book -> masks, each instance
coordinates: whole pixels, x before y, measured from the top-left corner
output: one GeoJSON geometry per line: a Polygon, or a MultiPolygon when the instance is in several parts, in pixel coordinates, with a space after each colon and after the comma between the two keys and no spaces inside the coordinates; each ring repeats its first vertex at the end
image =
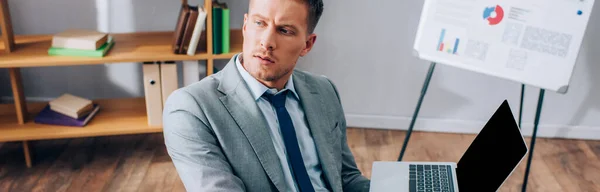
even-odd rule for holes
{"type": "Polygon", "coordinates": [[[93,103],[91,100],[87,99],[67,93],[65,93],[59,97],[49,102],[50,109],[54,111],[73,118],[79,118],[90,112],[93,108],[93,103]]]}
{"type": "Polygon", "coordinates": [[[185,29],[183,31],[183,39],[179,49],[179,54],[187,54],[187,51],[189,47],[189,43],[190,43],[198,16],[198,6],[189,6],[190,11],[189,14],[188,19],[186,23],[185,29]]]}
{"type": "Polygon", "coordinates": [[[106,43],[96,50],[71,49],[71,48],[50,47],[48,50],[48,54],[52,56],[71,56],[92,57],[103,57],[111,50],[115,43],[115,42],[109,35],[109,39],[106,43]]]}
{"type": "Polygon", "coordinates": [[[198,18],[196,19],[196,23],[194,27],[193,33],[188,46],[187,55],[193,56],[196,52],[197,49],[199,45],[200,37],[201,37],[207,15],[206,11],[201,7],[199,7],[198,12],[198,18]]]}
{"type": "Polygon", "coordinates": [[[108,39],[108,34],[100,32],[94,30],[78,29],[68,29],[68,30],[55,34],[52,38],[52,42],[51,47],[63,48],[78,49],[87,50],[96,50],[106,43],[108,39]]]}
{"type": "Polygon", "coordinates": [[[230,51],[230,10],[225,3],[224,3],[222,11],[222,38],[221,53],[229,53],[230,51]]]}
{"type": "Polygon", "coordinates": [[[213,54],[221,54],[222,52],[222,11],[223,9],[217,5],[212,8],[213,10],[213,18],[212,16],[213,24],[213,54]]]}
{"type": "Polygon", "coordinates": [[[182,4],[182,6],[180,9],[179,15],[175,28],[173,36],[172,52],[176,54],[180,52],[181,45],[183,40],[183,35],[189,14],[190,10],[188,5],[186,4],[182,4]]]}
{"type": "Polygon", "coordinates": [[[93,110],[88,114],[84,116],[77,118],[73,118],[57,112],[52,110],[48,104],[43,110],[38,113],[34,119],[34,123],[45,124],[55,125],[70,126],[83,127],[88,124],[91,120],[98,112],[100,108],[99,104],[94,104],[93,110]]]}

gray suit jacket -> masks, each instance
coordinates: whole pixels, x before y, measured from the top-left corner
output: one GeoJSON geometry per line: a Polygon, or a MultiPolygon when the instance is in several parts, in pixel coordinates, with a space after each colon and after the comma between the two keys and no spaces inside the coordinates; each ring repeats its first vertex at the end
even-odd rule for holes
{"type": "MultiPolygon", "coordinates": [[[[247,191],[254,192],[287,191],[284,185],[282,169],[272,143],[266,121],[236,67],[232,58],[223,70],[200,81],[180,89],[171,94],[166,102],[163,117],[164,136],[166,147],[180,177],[188,191],[247,191]]],[[[307,118],[308,125],[315,142],[327,186],[334,191],[368,191],[370,182],[358,170],[353,156],[347,145],[346,134],[346,123],[339,96],[335,87],[327,78],[296,70],[294,70],[294,82],[307,118]]]]}

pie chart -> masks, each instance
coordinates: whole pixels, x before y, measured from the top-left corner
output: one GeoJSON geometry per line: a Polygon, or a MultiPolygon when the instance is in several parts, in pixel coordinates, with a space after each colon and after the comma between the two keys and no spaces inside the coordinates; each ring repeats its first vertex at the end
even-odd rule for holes
{"type": "Polygon", "coordinates": [[[504,12],[501,6],[497,5],[492,7],[487,7],[484,9],[483,16],[484,19],[488,20],[490,26],[491,25],[495,25],[499,24],[502,20],[504,15],[504,12]]]}

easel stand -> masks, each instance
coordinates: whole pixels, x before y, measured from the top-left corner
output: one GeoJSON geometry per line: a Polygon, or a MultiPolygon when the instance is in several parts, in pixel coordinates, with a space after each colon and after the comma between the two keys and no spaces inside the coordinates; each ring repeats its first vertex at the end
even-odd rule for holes
{"type": "MultiPolygon", "coordinates": [[[[530,144],[529,156],[528,160],[524,177],[524,183],[523,181],[522,191],[525,192],[526,190],[529,172],[530,172],[530,166],[532,161],[537,132],[541,112],[542,108],[543,100],[545,92],[545,89],[541,89],[539,95],[537,107],[534,122],[534,127],[532,136],[530,144]]],[[[522,107],[522,101],[521,103],[521,109],[522,107]]],[[[524,87],[522,90],[524,91],[524,87]]]]}
{"type": "MultiPolygon", "coordinates": [[[[411,135],[419,112],[425,95],[426,93],[435,68],[436,63],[432,62],[430,65],[429,70],[425,79],[419,99],[416,107],[409,127],[399,156],[397,161],[402,161],[408,143],[411,135]]],[[[533,133],[530,144],[529,152],[529,156],[526,167],[526,170],[522,187],[522,191],[525,192],[527,185],[528,177],[533,156],[535,143],[537,135],[537,130],[539,123],[540,116],[545,92],[545,89],[541,89],[539,94],[538,103],[535,116],[533,133]]],[[[520,128],[521,126],[521,121],[523,105],[525,86],[526,85],[522,84],[521,89],[521,94],[519,112],[519,117],[518,122],[520,128]]]]}
{"type": "Polygon", "coordinates": [[[424,97],[426,93],[432,76],[436,65],[435,61],[434,63],[433,61],[430,65],[425,81],[422,88],[421,94],[418,101],[417,106],[413,114],[413,116],[408,130],[406,135],[398,161],[401,161],[403,157],[408,143],[418,114],[424,97]]]}

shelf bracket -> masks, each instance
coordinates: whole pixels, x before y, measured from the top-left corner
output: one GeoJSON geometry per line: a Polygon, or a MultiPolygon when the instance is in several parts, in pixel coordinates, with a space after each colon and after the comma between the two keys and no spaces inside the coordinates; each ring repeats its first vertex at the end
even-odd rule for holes
{"type": "Polygon", "coordinates": [[[209,76],[213,74],[214,72],[214,59],[210,58],[211,59],[207,59],[206,70],[206,76],[209,76]]]}
{"type": "Polygon", "coordinates": [[[11,52],[15,50],[14,35],[12,28],[10,13],[7,0],[0,0],[0,30],[2,33],[2,39],[4,44],[5,50],[7,53],[11,52]]]}
{"type": "Polygon", "coordinates": [[[27,121],[28,113],[24,95],[24,91],[22,81],[20,70],[20,68],[9,68],[9,71],[11,84],[14,100],[16,111],[17,120],[19,124],[23,124],[27,121]]]}
{"type": "Polygon", "coordinates": [[[26,164],[27,167],[30,168],[32,167],[32,163],[31,148],[29,141],[23,141],[22,144],[23,144],[24,156],[26,164]]]}

